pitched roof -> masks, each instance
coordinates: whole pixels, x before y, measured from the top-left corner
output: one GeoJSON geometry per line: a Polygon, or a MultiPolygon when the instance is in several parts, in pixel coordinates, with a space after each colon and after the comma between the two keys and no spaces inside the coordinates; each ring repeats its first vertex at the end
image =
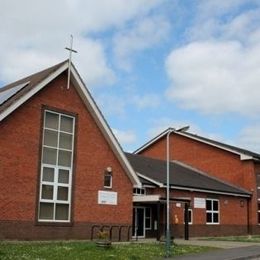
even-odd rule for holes
{"type": "MultiPolygon", "coordinates": [[[[49,68],[29,76],[10,84],[0,89],[0,121],[4,120],[7,116],[20,107],[24,103],[46,86],[59,75],[68,70],[69,65],[69,61],[66,60],[58,64],[49,68]]],[[[135,172],[129,163],[120,145],[98,107],[73,64],[71,64],[71,79],[76,90],[84,103],[86,107],[93,117],[98,126],[117,158],[123,168],[134,185],[135,186],[140,186],[141,184],[135,172]]]]}
{"type": "Polygon", "coordinates": [[[68,62],[66,60],[62,62],[44,70],[18,80],[12,83],[0,88],[0,100],[3,100],[0,104],[0,114],[13,104],[13,103],[19,99],[31,90],[38,84],[40,83],[54,72],[68,62]],[[8,91],[11,95],[7,96],[8,91]],[[6,99],[2,98],[4,97],[8,97],[6,99]],[[21,86],[21,88],[18,87],[21,86]],[[14,90],[17,89],[17,91],[14,90]]]}
{"type": "Polygon", "coordinates": [[[240,159],[243,160],[248,160],[250,159],[258,161],[260,160],[260,154],[241,148],[223,143],[218,141],[207,138],[194,134],[187,132],[181,132],[177,131],[173,128],[169,128],[164,131],[146,143],[135,151],[134,153],[137,154],[144,150],[153,144],[167,135],[167,133],[172,132],[175,134],[180,135],[209,145],[231,152],[240,155],[240,159]]]}
{"type": "MultiPolygon", "coordinates": [[[[199,170],[182,163],[175,161],[170,163],[170,185],[176,189],[191,190],[218,194],[222,194],[240,196],[249,197],[251,193],[239,187],[233,185],[211,176],[199,170]]],[[[145,179],[154,184],[163,187],[166,185],[166,161],[155,159],[148,157],[134,154],[126,153],[126,155],[132,166],[139,176],[143,178],[140,180],[145,179]]]]}

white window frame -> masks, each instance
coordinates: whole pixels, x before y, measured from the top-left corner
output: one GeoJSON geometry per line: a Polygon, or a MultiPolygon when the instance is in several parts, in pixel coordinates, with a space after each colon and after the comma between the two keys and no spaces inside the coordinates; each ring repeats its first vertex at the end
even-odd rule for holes
{"type": "Polygon", "coordinates": [[[257,222],[259,226],[260,224],[259,220],[258,222],[259,219],[260,211],[260,206],[259,208],[260,203],[260,199],[258,199],[257,208],[257,222]]]}
{"type": "Polygon", "coordinates": [[[146,195],[146,189],[144,188],[134,188],[133,191],[133,195],[139,196],[142,195],[146,195]]]}
{"type": "Polygon", "coordinates": [[[38,222],[56,222],[69,223],[71,220],[71,207],[72,185],[72,179],[73,159],[74,153],[75,131],[75,117],[70,115],[53,111],[46,109],[44,112],[44,116],[42,140],[42,147],[41,168],[40,183],[38,209],[38,222]],[[50,203],[54,205],[53,214],[53,219],[40,219],[40,203],[50,203]],[[51,164],[43,163],[43,153],[44,147],[48,148],[57,149],[57,153],[56,164],[51,164]],[[44,134],[45,130],[56,131],[58,134],[57,147],[55,147],[44,145],[44,134]],[[68,220],[55,220],[56,210],[56,204],[62,204],[69,205],[68,214],[68,220]],[[58,129],[53,129],[46,127],[45,128],[46,113],[50,113],[55,114],[59,116],[58,129]],[[72,135],[72,146],[71,150],[69,149],[59,148],[60,137],[60,133],[63,133],[72,135]],[[59,150],[71,152],[71,158],[70,167],[58,165],[59,157],[59,150]],[[73,120],[72,133],[60,130],[61,116],[68,117],[73,120]],[[42,199],[42,185],[49,185],[53,186],[53,199],[42,199]],[[54,182],[42,181],[43,175],[43,171],[44,167],[54,169],[54,182]],[[58,174],[59,170],[67,170],[69,173],[69,183],[58,183],[58,174]],[[64,187],[68,188],[68,200],[66,201],[57,199],[58,191],[58,187],[64,187]]]}
{"type": "Polygon", "coordinates": [[[104,176],[104,188],[110,188],[111,190],[112,186],[112,182],[113,178],[111,173],[105,173],[104,176]],[[106,186],[105,183],[105,177],[108,176],[110,177],[110,181],[109,186],[106,186]]]}
{"type": "MultiPolygon", "coordinates": [[[[188,212],[190,212],[191,216],[190,220],[192,220],[187,223],[190,225],[194,224],[193,223],[193,211],[190,207],[188,210],[188,212]]],[[[183,222],[185,225],[185,208],[183,211],[183,222]]]]}
{"type": "Polygon", "coordinates": [[[209,225],[219,225],[220,223],[220,206],[219,199],[215,199],[207,198],[206,201],[206,205],[207,205],[207,201],[211,201],[212,205],[212,210],[207,210],[207,206],[206,207],[206,224],[209,225]],[[218,205],[218,210],[213,210],[213,202],[216,201],[217,201],[218,205]],[[208,213],[211,214],[212,218],[212,222],[207,222],[207,215],[208,213]],[[218,214],[218,222],[214,222],[214,214],[218,213],[216,214],[218,214]]]}
{"type": "Polygon", "coordinates": [[[152,209],[150,207],[146,207],[145,210],[145,224],[144,222],[145,226],[145,230],[151,230],[152,228],[152,209]],[[146,226],[146,222],[147,218],[149,221],[149,227],[146,226]],[[147,213],[148,209],[150,211],[150,215],[149,217],[147,213]]]}

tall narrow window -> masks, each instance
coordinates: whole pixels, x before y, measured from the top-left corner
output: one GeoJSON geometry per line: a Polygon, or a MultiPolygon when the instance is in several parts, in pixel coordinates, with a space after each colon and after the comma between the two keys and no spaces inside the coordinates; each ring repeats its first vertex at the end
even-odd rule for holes
{"type": "Polygon", "coordinates": [[[38,221],[58,222],[69,222],[71,213],[71,195],[72,173],[74,138],[74,134],[75,118],[67,115],[46,110],[44,114],[43,139],[42,154],[40,188],[39,200],[38,221]]]}
{"type": "Polygon", "coordinates": [[[112,172],[108,171],[105,171],[104,178],[104,188],[112,188],[112,172]]]}
{"type": "Polygon", "coordinates": [[[151,225],[152,221],[150,220],[152,220],[151,215],[151,209],[152,208],[149,207],[145,208],[145,229],[149,230],[151,229],[151,225]]]}
{"type": "MultiPolygon", "coordinates": [[[[193,222],[193,214],[192,209],[189,208],[188,211],[188,224],[192,224],[193,222]]],[[[183,218],[185,224],[185,210],[184,209],[183,213],[184,211],[183,218]]]]}
{"type": "Polygon", "coordinates": [[[219,200],[215,199],[206,199],[206,223],[209,224],[219,224],[219,200]]]}
{"type": "Polygon", "coordinates": [[[258,221],[258,225],[260,225],[260,203],[258,203],[257,217],[258,221]]]}

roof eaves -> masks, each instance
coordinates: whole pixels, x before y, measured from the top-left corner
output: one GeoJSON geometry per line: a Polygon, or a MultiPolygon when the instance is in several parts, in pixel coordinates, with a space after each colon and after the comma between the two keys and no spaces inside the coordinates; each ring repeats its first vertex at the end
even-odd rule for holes
{"type": "Polygon", "coordinates": [[[118,156],[117,156],[121,164],[126,171],[128,176],[132,182],[135,187],[141,187],[142,185],[138,177],[127,159],[123,151],[121,146],[112,131],[104,117],[102,113],[98,107],[92,96],[88,90],[84,82],[73,64],[72,63],[71,70],[72,74],[77,83],[82,93],[81,99],[85,100],[85,104],[90,110],[96,122],[99,126],[102,132],[113,150],[118,156]]]}
{"type": "MultiPolygon", "coordinates": [[[[230,146],[223,143],[212,140],[195,135],[187,132],[183,132],[173,131],[173,133],[192,139],[201,142],[218,148],[236,154],[240,156],[240,160],[251,160],[260,161],[260,153],[258,158],[255,153],[248,151],[240,151],[244,149],[242,149],[230,146]]],[[[167,133],[171,131],[172,133],[173,128],[168,128],[158,135],[152,139],[136,150],[135,149],[134,154],[137,154],[144,150],[162,138],[167,135],[167,133]]]]}
{"type": "Polygon", "coordinates": [[[248,193],[238,193],[234,192],[222,191],[210,189],[203,189],[190,187],[174,185],[169,186],[173,189],[183,190],[194,191],[205,193],[209,193],[223,195],[233,196],[240,197],[244,197],[248,198],[252,196],[252,194],[247,192],[248,193]]]}
{"type": "MultiPolygon", "coordinates": [[[[4,110],[0,112],[0,121],[1,121],[5,118],[29,99],[44,87],[55,78],[68,68],[68,64],[67,62],[63,62],[58,68],[51,73],[45,78],[40,82],[34,86],[27,92],[26,92],[18,99],[14,96],[15,101],[4,109],[4,110]]],[[[7,87],[10,85],[6,86],[7,87]]]]}
{"type": "Polygon", "coordinates": [[[174,161],[170,162],[173,163],[178,164],[197,173],[208,178],[216,181],[225,185],[229,186],[233,188],[241,191],[241,193],[244,193],[251,194],[251,193],[247,191],[247,190],[235,185],[218,178],[214,176],[206,174],[206,173],[200,170],[189,165],[183,163],[179,161],[174,160],[174,161]]]}
{"type": "Polygon", "coordinates": [[[147,177],[147,176],[137,172],[137,175],[142,178],[150,182],[155,184],[156,185],[160,187],[164,187],[164,184],[153,179],[149,177],[147,177]]]}

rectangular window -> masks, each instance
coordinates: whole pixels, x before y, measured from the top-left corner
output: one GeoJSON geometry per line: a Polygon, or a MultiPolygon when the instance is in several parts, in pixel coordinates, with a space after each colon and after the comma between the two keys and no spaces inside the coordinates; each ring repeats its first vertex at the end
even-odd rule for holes
{"type": "Polygon", "coordinates": [[[206,199],[206,223],[209,224],[219,224],[219,200],[215,199],[206,199]]]}
{"type": "Polygon", "coordinates": [[[107,188],[112,188],[112,174],[110,173],[105,173],[104,178],[104,187],[107,188]]]}
{"type": "Polygon", "coordinates": [[[151,208],[147,208],[149,207],[145,208],[145,229],[150,230],[151,228],[151,224],[152,223],[151,219],[152,221],[151,216],[151,208]]]}
{"type": "Polygon", "coordinates": [[[257,214],[258,223],[260,226],[260,203],[258,203],[258,207],[257,214]]]}
{"type": "Polygon", "coordinates": [[[44,113],[43,138],[42,153],[41,170],[40,185],[39,204],[38,219],[39,221],[58,222],[70,222],[71,200],[72,172],[74,138],[75,118],[67,115],[46,110],[44,113]]]}
{"type": "MultiPolygon", "coordinates": [[[[192,224],[193,222],[193,213],[192,209],[188,209],[188,224],[192,224]]],[[[185,224],[185,210],[183,211],[184,212],[183,215],[183,219],[185,224]]]]}
{"type": "Polygon", "coordinates": [[[133,194],[136,195],[145,195],[145,193],[146,193],[144,188],[134,188],[133,190],[133,194]]]}

